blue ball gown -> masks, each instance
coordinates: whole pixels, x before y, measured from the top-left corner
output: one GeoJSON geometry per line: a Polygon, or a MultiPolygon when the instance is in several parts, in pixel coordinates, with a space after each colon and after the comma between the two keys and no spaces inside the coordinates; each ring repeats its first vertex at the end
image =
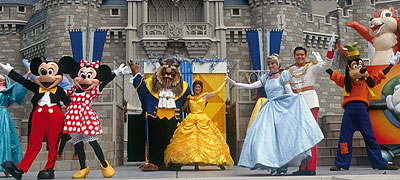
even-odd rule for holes
{"type": "MultiPolygon", "coordinates": [[[[12,85],[7,75],[3,75],[6,79],[6,89],[0,92],[0,163],[7,161],[11,161],[17,164],[21,161],[23,156],[22,153],[20,142],[17,131],[11,116],[7,109],[11,102],[15,102],[19,104],[23,104],[27,91],[21,84],[15,83],[12,85]]],[[[0,171],[4,171],[4,170],[0,165],[0,171]]]]}
{"type": "Polygon", "coordinates": [[[271,80],[267,74],[263,75],[260,79],[265,89],[268,100],[263,103],[257,116],[247,132],[242,149],[238,165],[254,169],[268,169],[275,170],[279,168],[286,168],[290,166],[298,166],[304,161],[311,157],[311,153],[310,149],[324,138],[322,133],[303,97],[301,94],[284,94],[284,83],[291,80],[289,71],[283,71],[280,77],[271,80]]]}

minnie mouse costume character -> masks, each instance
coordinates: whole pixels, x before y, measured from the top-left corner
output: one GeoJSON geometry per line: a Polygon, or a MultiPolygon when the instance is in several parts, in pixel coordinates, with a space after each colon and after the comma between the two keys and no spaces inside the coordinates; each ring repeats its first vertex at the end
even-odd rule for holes
{"type": "Polygon", "coordinates": [[[103,88],[118,75],[130,74],[129,67],[122,65],[112,74],[110,67],[106,65],[99,65],[99,61],[92,62],[90,63],[83,60],[78,64],[70,56],[69,60],[67,73],[73,78],[74,85],[67,91],[67,95],[71,98],[72,102],[67,109],[64,127],[64,133],[68,133],[71,135],[75,148],[76,152],[78,155],[81,168],[78,172],[73,175],[72,178],[87,178],[90,168],[86,166],[85,162],[86,160],[83,141],[88,142],[92,147],[99,161],[103,176],[107,178],[113,176],[115,172],[109,163],[105,159],[101,148],[97,141],[98,137],[97,136],[103,133],[98,116],[90,107],[92,100],[102,95],[103,88]]]}
{"type": "MultiPolygon", "coordinates": [[[[0,165],[16,179],[21,179],[23,173],[28,171],[35,158],[40,151],[42,146],[42,140],[46,137],[48,141],[49,152],[48,153],[48,160],[44,170],[40,171],[37,177],[39,179],[54,179],[55,175],[53,170],[56,159],[58,145],[63,125],[63,114],[60,108],[60,100],[66,105],[69,105],[70,101],[64,90],[57,85],[62,81],[62,66],[52,60],[43,61],[39,58],[34,58],[31,63],[30,68],[32,73],[36,76],[34,82],[26,79],[14,71],[12,66],[9,63],[5,64],[0,63],[0,68],[7,72],[9,77],[34,93],[34,95],[31,101],[33,105],[34,112],[32,113],[31,136],[29,140],[26,152],[21,162],[17,165],[10,161],[6,161],[0,165]]],[[[63,58],[62,58],[59,63],[62,64],[63,58]]]]}

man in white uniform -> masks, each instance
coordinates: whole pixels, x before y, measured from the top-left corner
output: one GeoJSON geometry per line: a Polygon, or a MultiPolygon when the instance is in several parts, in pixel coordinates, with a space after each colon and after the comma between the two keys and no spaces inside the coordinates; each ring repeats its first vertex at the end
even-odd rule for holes
{"type": "MultiPolygon", "coordinates": [[[[323,61],[319,53],[312,52],[314,57],[317,61],[306,62],[307,49],[300,47],[296,47],[294,50],[294,56],[296,63],[288,68],[288,70],[291,74],[291,87],[293,88],[293,92],[302,94],[306,102],[315,118],[316,122],[318,121],[319,101],[317,94],[314,88],[315,82],[318,75],[320,73],[331,67],[334,54],[333,48],[332,47],[334,38],[334,34],[332,34],[332,38],[328,44],[327,60],[323,61]]],[[[317,147],[315,146],[311,149],[312,153],[312,158],[304,163],[300,166],[298,171],[294,172],[293,171],[293,175],[316,175],[317,153],[317,147]]]]}

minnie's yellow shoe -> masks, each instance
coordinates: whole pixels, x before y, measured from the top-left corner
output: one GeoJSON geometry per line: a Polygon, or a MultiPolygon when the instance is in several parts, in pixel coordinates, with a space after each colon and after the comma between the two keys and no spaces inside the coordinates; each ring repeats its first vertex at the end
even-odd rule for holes
{"type": "Polygon", "coordinates": [[[103,177],[108,178],[114,177],[112,176],[116,173],[115,172],[114,170],[108,162],[109,161],[105,160],[107,164],[107,166],[108,167],[104,168],[101,163],[99,163],[100,165],[101,170],[103,175],[103,177]]]}
{"type": "Polygon", "coordinates": [[[91,168],[87,167],[83,169],[78,171],[78,172],[73,175],[72,174],[72,178],[87,178],[90,171],[90,169],[91,168]]]}

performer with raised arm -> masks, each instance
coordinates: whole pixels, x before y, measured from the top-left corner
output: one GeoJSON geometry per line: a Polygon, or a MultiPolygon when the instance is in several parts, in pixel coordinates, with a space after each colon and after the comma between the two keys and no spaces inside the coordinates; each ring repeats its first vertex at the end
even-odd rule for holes
{"type": "Polygon", "coordinates": [[[90,107],[93,100],[103,94],[103,90],[107,84],[113,80],[116,76],[129,74],[129,67],[121,64],[119,68],[113,71],[115,73],[112,73],[110,67],[106,65],[100,65],[99,61],[91,62],[87,62],[82,59],[80,63],[76,63],[72,57],[69,56],[66,73],[68,74],[73,78],[74,84],[71,89],[67,91],[67,95],[71,98],[72,102],[68,107],[65,116],[65,121],[63,132],[71,135],[80,164],[80,170],[71,177],[74,178],[87,178],[90,171],[90,167],[86,166],[86,157],[84,149],[84,142],[88,142],[93,149],[99,161],[100,168],[104,177],[107,178],[113,177],[115,172],[114,170],[105,158],[102,150],[98,142],[98,135],[103,134],[99,118],[92,108],[90,107]]]}
{"type": "Polygon", "coordinates": [[[358,42],[352,44],[343,46],[347,48],[348,52],[341,49],[338,53],[344,53],[344,59],[335,59],[335,61],[343,61],[347,63],[341,63],[335,62],[335,64],[341,64],[345,65],[345,75],[342,75],[331,69],[327,69],[326,72],[330,75],[330,79],[343,89],[343,94],[344,98],[342,105],[344,112],[340,130],[340,135],[338,144],[337,155],[334,161],[334,165],[329,169],[332,171],[338,171],[342,168],[347,170],[350,168],[350,164],[352,157],[352,143],[353,135],[356,130],[360,131],[364,139],[369,160],[373,169],[388,170],[396,170],[400,167],[393,165],[389,165],[387,161],[382,156],[380,147],[374,134],[371,121],[367,109],[369,105],[367,98],[369,94],[375,96],[371,88],[372,88],[386,78],[386,74],[390,71],[392,67],[398,63],[400,56],[400,52],[397,52],[396,55],[392,54],[389,65],[384,70],[372,75],[369,74],[363,62],[357,49],[358,42]]]}
{"type": "Polygon", "coordinates": [[[251,84],[236,83],[229,78],[227,78],[233,85],[249,89],[254,89],[264,86],[268,100],[262,106],[258,114],[253,123],[248,130],[242,149],[238,165],[254,169],[271,169],[271,175],[281,175],[287,173],[287,168],[291,166],[299,166],[301,162],[311,157],[310,149],[324,138],[321,131],[301,94],[297,95],[293,94],[290,84],[290,73],[284,70],[280,75],[279,70],[281,62],[279,55],[274,54],[267,57],[267,64],[270,72],[264,75],[257,81],[251,84]]]}
{"type": "MultiPolygon", "coordinates": [[[[315,60],[306,63],[306,59],[307,51],[304,47],[296,47],[294,51],[294,56],[296,63],[289,67],[288,70],[291,76],[291,84],[294,93],[302,94],[307,104],[313,115],[316,122],[318,121],[319,101],[318,96],[314,88],[315,83],[319,73],[320,73],[331,67],[334,54],[333,46],[335,38],[335,34],[332,32],[332,36],[328,44],[327,60],[323,61],[319,53],[315,52],[311,52],[315,59],[315,60]]],[[[316,175],[317,159],[317,146],[314,146],[311,151],[313,156],[309,160],[304,162],[299,168],[300,169],[292,174],[295,175],[316,175]]]]}
{"type": "Polygon", "coordinates": [[[189,104],[190,112],[175,131],[174,135],[166,149],[164,155],[164,162],[167,167],[170,163],[182,165],[195,165],[195,170],[199,170],[199,165],[217,165],[223,170],[225,170],[225,165],[229,166],[233,166],[233,162],[229,148],[224,137],[212,120],[208,117],[204,111],[206,106],[206,101],[211,98],[212,98],[222,91],[225,86],[226,81],[216,90],[209,93],[203,92],[203,82],[197,79],[193,84],[193,89],[194,95],[189,95],[184,106],[189,104]]]}

